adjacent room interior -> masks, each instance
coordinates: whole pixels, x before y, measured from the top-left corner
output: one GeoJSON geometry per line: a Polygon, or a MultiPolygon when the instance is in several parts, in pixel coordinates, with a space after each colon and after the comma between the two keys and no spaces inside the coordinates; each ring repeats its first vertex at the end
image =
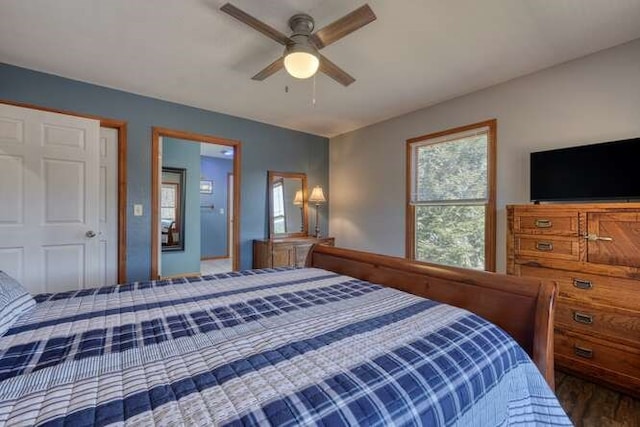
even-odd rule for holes
{"type": "Polygon", "coordinates": [[[412,422],[429,425],[640,425],[640,185],[635,177],[640,149],[640,0],[476,1],[302,1],[284,2],[194,0],[149,2],[82,0],[6,0],[0,3],[0,425],[153,423],[215,425],[389,425],[412,422]]]}

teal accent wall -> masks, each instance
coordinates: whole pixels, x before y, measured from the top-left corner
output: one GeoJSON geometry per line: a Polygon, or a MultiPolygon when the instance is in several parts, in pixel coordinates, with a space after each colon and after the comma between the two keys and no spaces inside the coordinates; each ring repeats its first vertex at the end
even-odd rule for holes
{"type": "MultiPolygon", "coordinates": [[[[252,239],[267,237],[267,205],[266,190],[267,170],[307,172],[309,189],[318,184],[328,192],[328,173],[329,151],[327,138],[291,130],[254,121],[81,82],[6,64],[0,64],[0,100],[28,103],[45,107],[127,121],[127,277],[128,281],[147,280],[150,276],[151,244],[151,128],[155,126],[216,136],[242,141],[240,236],[241,268],[252,268],[252,239]],[[143,204],[144,216],[133,217],[133,204],[143,204]]],[[[326,235],[328,209],[325,204],[321,213],[322,234],[326,235]]],[[[247,78],[247,84],[255,84],[247,78]]],[[[271,84],[267,81],[259,84],[271,84]]]]}
{"type": "Polygon", "coordinates": [[[228,173],[233,172],[233,163],[232,159],[216,158],[203,155],[200,159],[200,175],[201,179],[213,181],[213,194],[200,194],[200,204],[205,207],[200,209],[201,258],[219,257],[223,257],[227,255],[227,244],[228,240],[227,225],[228,212],[227,197],[228,173]],[[222,209],[223,213],[219,210],[222,209]]]}
{"type": "Polygon", "coordinates": [[[186,168],[186,175],[184,192],[185,199],[184,210],[184,251],[167,251],[161,253],[161,276],[175,276],[183,274],[196,273],[200,272],[200,211],[199,188],[200,166],[200,144],[182,140],[164,137],[162,144],[162,167],[186,168]]]}

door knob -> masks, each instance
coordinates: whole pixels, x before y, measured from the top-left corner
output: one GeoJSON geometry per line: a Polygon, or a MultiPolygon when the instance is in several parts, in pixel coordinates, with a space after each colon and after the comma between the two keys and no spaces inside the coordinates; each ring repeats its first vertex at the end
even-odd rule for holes
{"type": "Polygon", "coordinates": [[[92,230],[90,230],[86,232],[85,235],[88,238],[92,238],[96,236],[96,233],[92,230]]]}

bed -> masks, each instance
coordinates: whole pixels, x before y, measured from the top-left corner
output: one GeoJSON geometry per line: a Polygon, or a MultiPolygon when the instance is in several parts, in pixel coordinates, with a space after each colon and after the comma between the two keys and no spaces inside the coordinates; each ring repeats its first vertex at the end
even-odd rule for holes
{"type": "Polygon", "coordinates": [[[18,316],[0,339],[0,424],[15,425],[79,426],[120,424],[133,425],[460,425],[571,424],[553,394],[552,335],[554,283],[410,262],[396,258],[316,245],[310,252],[306,268],[252,270],[219,275],[143,282],[63,293],[38,295],[35,306],[18,316]]]}

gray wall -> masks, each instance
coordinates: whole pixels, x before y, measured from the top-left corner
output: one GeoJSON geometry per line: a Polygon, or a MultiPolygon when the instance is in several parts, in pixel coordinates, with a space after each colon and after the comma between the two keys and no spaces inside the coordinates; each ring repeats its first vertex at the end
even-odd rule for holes
{"type": "Polygon", "coordinates": [[[41,106],[128,121],[127,244],[127,266],[128,280],[146,280],[150,275],[151,240],[150,203],[151,177],[151,127],[157,126],[238,140],[242,141],[240,242],[242,268],[250,268],[252,264],[252,239],[263,238],[267,235],[266,202],[267,169],[306,172],[311,186],[318,184],[328,187],[328,139],[235,117],[67,79],[5,64],[0,64],[0,100],[23,102],[41,106]],[[143,204],[144,216],[133,217],[133,204],[143,204]]]}
{"type": "Polygon", "coordinates": [[[640,40],[606,50],[421,110],[333,138],[330,142],[331,201],[330,228],[337,245],[404,257],[405,225],[405,141],[409,138],[497,117],[497,206],[498,210],[497,265],[499,271],[505,271],[506,214],[505,205],[511,203],[524,203],[529,201],[529,153],[538,150],[594,143],[640,136],[640,40]]]}

